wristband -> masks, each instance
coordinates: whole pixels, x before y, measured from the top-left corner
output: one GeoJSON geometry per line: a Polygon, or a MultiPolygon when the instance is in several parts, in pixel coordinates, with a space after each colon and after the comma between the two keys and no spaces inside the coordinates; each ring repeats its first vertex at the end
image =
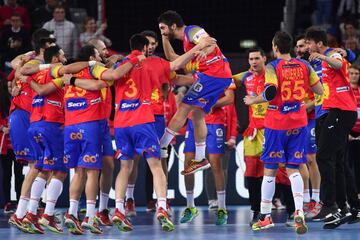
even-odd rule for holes
{"type": "Polygon", "coordinates": [[[39,70],[42,71],[42,70],[50,68],[51,65],[49,64],[40,64],[39,66],[39,70]]]}
{"type": "Polygon", "coordinates": [[[91,61],[89,61],[88,64],[90,67],[94,66],[97,62],[93,60],[91,61]]]}
{"type": "Polygon", "coordinates": [[[138,62],[139,64],[139,59],[136,57],[132,58],[128,61],[133,65],[133,66],[137,64],[138,62]]]}
{"type": "Polygon", "coordinates": [[[76,77],[71,77],[70,81],[70,85],[75,86],[76,77]]]}

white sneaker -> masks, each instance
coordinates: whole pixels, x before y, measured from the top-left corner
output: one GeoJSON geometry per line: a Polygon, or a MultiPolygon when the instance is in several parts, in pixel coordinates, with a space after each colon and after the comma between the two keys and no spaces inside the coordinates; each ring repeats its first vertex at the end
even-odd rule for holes
{"type": "Polygon", "coordinates": [[[218,204],[217,200],[209,200],[208,202],[209,206],[208,209],[211,210],[217,210],[218,208],[218,204]]]}

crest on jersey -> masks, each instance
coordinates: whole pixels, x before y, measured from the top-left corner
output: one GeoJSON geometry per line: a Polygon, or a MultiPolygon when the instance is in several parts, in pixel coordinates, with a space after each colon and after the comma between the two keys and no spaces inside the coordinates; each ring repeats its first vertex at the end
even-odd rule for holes
{"type": "Polygon", "coordinates": [[[222,129],[221,128],[217,128],[216,131],[216,135],[219,137],[223,137],[223,133],[224,134],[222,129]]]}

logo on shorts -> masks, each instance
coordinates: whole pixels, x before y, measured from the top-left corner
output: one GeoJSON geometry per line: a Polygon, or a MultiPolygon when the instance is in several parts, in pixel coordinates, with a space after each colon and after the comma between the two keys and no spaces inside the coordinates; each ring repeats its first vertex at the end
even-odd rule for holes
{"type": "Polygon", "coordinates": [[[44,163],[45,165],[49,165],[53,166],[55,164],[54,160],[50,159],[49,159],[45,157],[44,159],[44,163]]]}
{"type": "Polygon", "coordinates": [[[45,100],[44,102],[45,98],[44,96],[38,96],[38,95],[34,97],[32,101],[32,107],[40,107],[44,106],[45,100]]]}
{"type": "Polygon", "coordinates": [[[288,130],[286,133],[287,136],[294,135],[298,135],[300,133],[300,129],[290,129],[292,130],[288,130]]]}
{"type": "Polygon", "coordinates": [[[87,99],[83,98],[78,98],[74,99],[68,99],[66,102],[66,109],[69,111],[83,110],[88,108],[88,104],[87,99]]]}
{"type": "Polygon", "coordinates": [[[312,128],[310,131],[311,136],[314,137],[315,137],[315,128],[312,128]]]}
{"type": "Polygon", "coordinates": [[[96,163],[97,161],[97,157],[95,156],[88,155],[84,155],[83,157],[83,161],[86,163],[96,163]]]}
{"type": "Polygon", "coordinates": [[[221,128],[217,128],[216,131],[216,135],[219,137],[223,137],[224,134],[222,129],[221,128]]]}
{"type": "Polygon", "coordinates": [[[83,134],[80,132],[74,132],[70,133],[70,139],[73,140],[82,140],[83,138],[83,134]]]}
{"type": "Polygon", "coordinates": [[[194,91],[199,93],[200,92],[202,91],[203,87],[204,86],[200,83],[196,83],[193,88],[194,91]]]}
{"type": "Polygon", "coordinates": [[[272,158],[282,158],[282,152],[280,151],[272,151],[271,153],[270,151],[269,157],[272,158]]]}
{"type": "Polygon", "coordinates": [[[63,160],[64,164],[67,164],[69,162],[70,156],[71,155],[64,155],[63,160]]]}
{"type": "Polygon", "coordinates": [[[120,160],[121,156],[123,155],[119,149],[118,149],[115,155],[115,159],[120,160]]]}
{"type": "Polygon", "coordinates": [[[120,101],[120,109],[118,109],[122,112],[131,111],[133,111],[140,107],[140,101],[139,99],[129,100],[125,100],[127,99],[120,101]]]}
{"type": "Polygon", "coordinates": [[[296,159],[300,159],[303,158],[303,153],[299,151],[296,151],[294,155],[294,156],[296,159]]]}

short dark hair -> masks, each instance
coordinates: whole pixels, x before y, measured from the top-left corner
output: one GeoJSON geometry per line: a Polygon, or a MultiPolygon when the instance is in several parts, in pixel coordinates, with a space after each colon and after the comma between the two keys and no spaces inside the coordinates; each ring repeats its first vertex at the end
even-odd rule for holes
{"type": "Polygon", "coordinates": [[[276,45],[278,49],[281,54],[285,54],[290,53],[291,50],[293,45],[293,40],[291,36],[291,35],[286,32],[282,31],[279,31],[275,33],[273,40],[275,47],[276,45]]]}
{"type": "Polygon", "coordinates": [[[295,38],[295,43],[297,43],[297,41],[304,39],[305,41],[305,34],[302,33],[302,34],[297,35],[295,38]]]}
{"type": "MultiPolygon", "coordinates": [[[[32,39],[34,46],[35,51],[38,55],[39,53],[41,48],[45,48],[47,42],[51,42],[50,35],[54,33],[53,31],[49,31],[43,28],[39,28],[41,29],[37,29],[32,35],[32,39]]],[[[52,41],[56,41],[54,38],[52,41]]]]}
{"type": "Polygon", "coordinates": [[[140,34],[139,33],[131,36],[130,40],[129,40],[131,52],[133,50],[139,50],[139,51],[143,50],[144,46],[148,45],[149,43],[148,39],[142,34],[140,34]]]}
{"type": "Polygon", "coordinates": [[[80,61],[89,61],[89,60],[91,56],[95,56],[95,48],[96,50],[95,46],[91,45],[85,45],[80,49],[78,57],[79,62],[80,61]]]}
{"type": "Polygon", "coordinates": [[[154,31],[150,30],[145,30],[140,33],[146,37],[150,37],[154,38],[156,42],[158,42],[158,38],[156,33],[154,31]]]}
{"type": "Polygon", "coordinates": [[[314,40],[316,44],[317,43],[321,41],[322,42],[324,46],[328,46],[328,44],[327,35],[325,31],[319,28],[313,27],[309,27],[311,28],[308,28],[305,35],[307,36],[305,38],[308,40],[314,40]]]}
{"type": "Polygon", "coordinates": [[[252,48],[251,48],[246,51],[247,55],[249,55],[251,53],[256,52],[260,52],[261,56],[264,56],[262,57],[266,56],[266,55],[263,49],[259,47],[254,47],[252,48]]]}
{"type": "Polygon", "coordinates": [[[58,5],[54,7],[53,12],[57,11],[55,10],[58,9],[62,9],[66,12],[65,6],[61,4],[58,4],[58,5]]]}
{"type": "Polygon", "coordinates": [[[60,52],[59,52],[61,48],[57,45],[53,45],[55,46],[51,46],[45,49],[44,54],[44,59],[45,63],[51,63],[52,59],[52,57],[56,57],[60,55],[60,52]]]}
{"type": "Polygon", "coordinates": [[[173,25],[174,23],[178,26],[176,27],[182,27],[185,25],[183,20],[180,14],[179,15],[176,11],[170,10],[167,11],[161,14],[158,18],[158,23],[163,23],[169,26],[173,25]]]}

